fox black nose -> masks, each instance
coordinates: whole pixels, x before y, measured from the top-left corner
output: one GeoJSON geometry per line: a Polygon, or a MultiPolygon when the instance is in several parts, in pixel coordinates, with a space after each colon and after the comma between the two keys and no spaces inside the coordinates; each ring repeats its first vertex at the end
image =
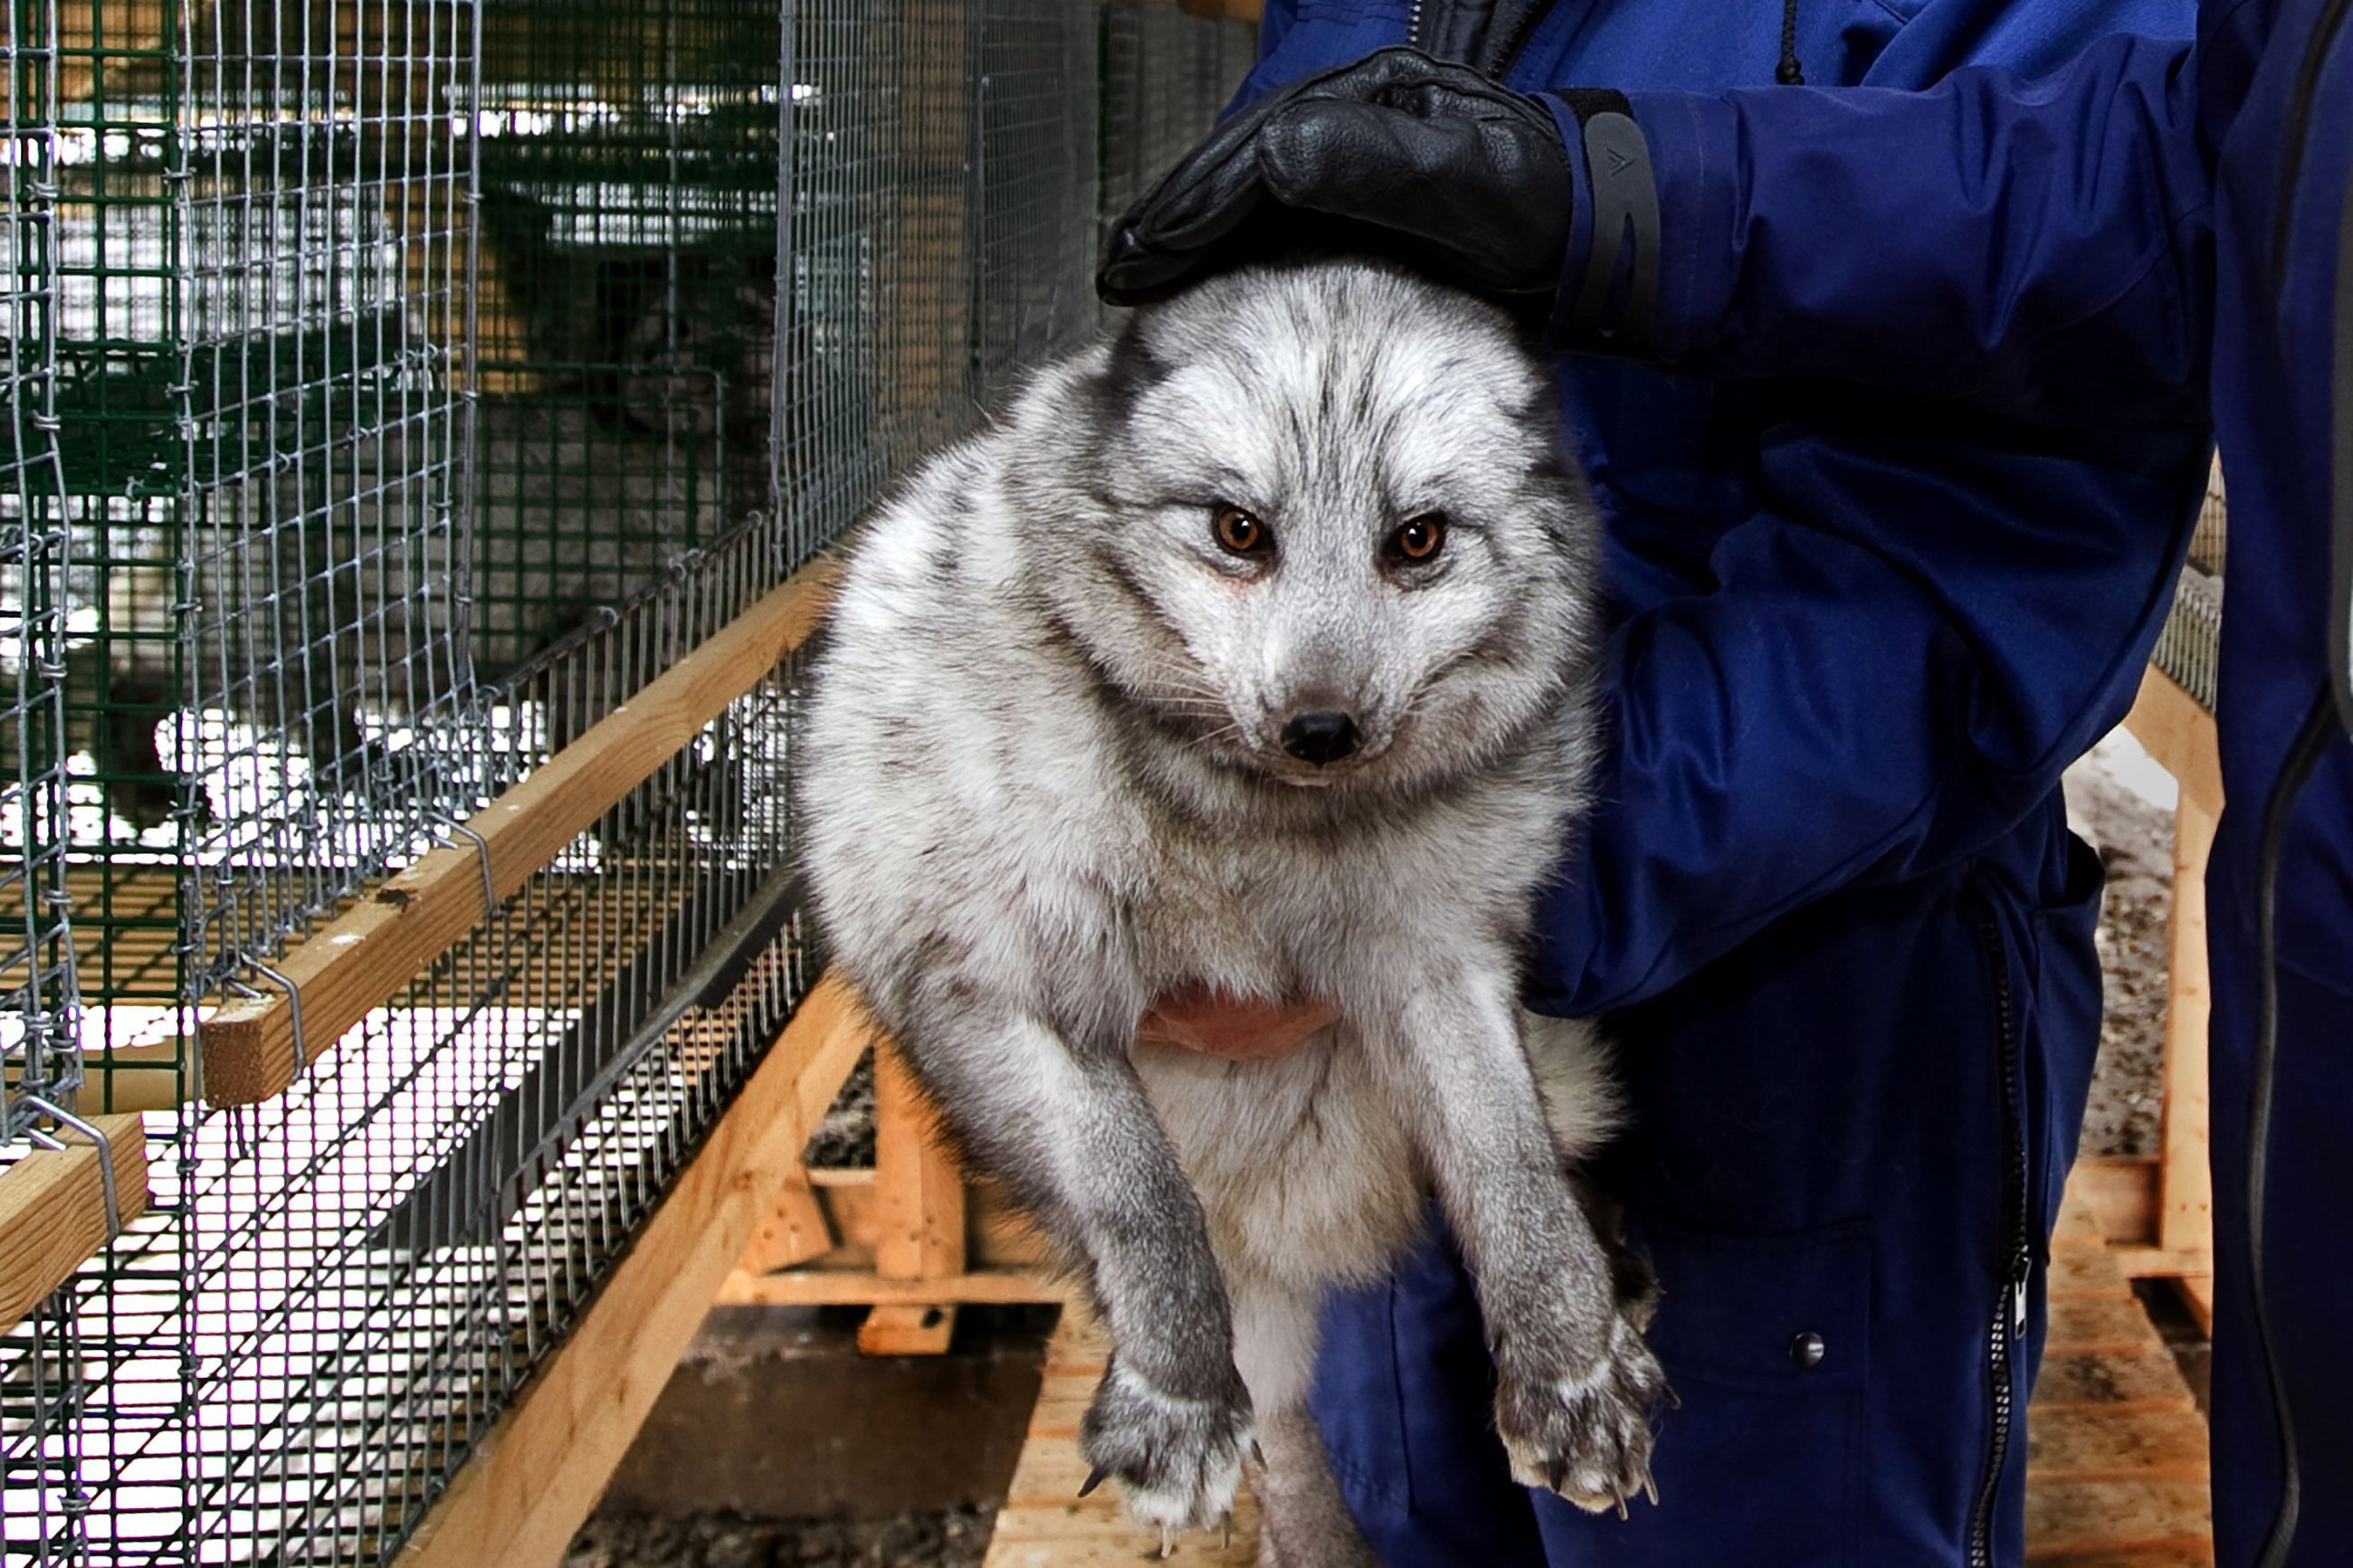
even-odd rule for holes
{"type": "Polygon", "coordinates": [[[1284,726],[1281,738],[1284,750],[1294,757],[1319,765],[1337,762],[1353,752],[1358,745],[1357,729],[1351,716],[1337,711],[1315,710],[1293,715],[1284,726]]]}

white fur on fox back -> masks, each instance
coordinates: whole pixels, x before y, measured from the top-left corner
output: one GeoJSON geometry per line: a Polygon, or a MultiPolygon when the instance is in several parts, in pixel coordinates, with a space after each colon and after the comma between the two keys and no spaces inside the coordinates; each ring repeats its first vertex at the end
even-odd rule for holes
{"type": "MultiPolygon", "coordinates": [[[[1560,447],[1555,388],[1498,310],[1389,267],[1319,260],[1228,273],[1134,315],[1121,336],[1039,374],[996,428],[936,459],[855,541],[818,667],[798,772],[805,850],[824,939],[941,1104],[973,1162],[1002,1177],[1088,1283],[1106,1316],[1115,1355],[1082,1439],[1142,1519],[1166,1526],[1211,1523],[1228,1509],[1255,1433],[1265,1444],[1268,1558],[1293,1567],[1371,1562],[1333,1489],[1303,1402],[1323,1290],[1377,1275],[1413,1237],[1433,1187],[1476,1274],[1499,1364],[1498,1424],[1519,1475],[1590,1506],[1612,1506],[1647,1482],[1648,1407],[1661,1385],[1554,1146],[1514,994],[1534,900],[1579,807],[1590,758],[1599,523],[1560,447]],[[1345,1017],[1291,1056],[1243,1065],[1134,1043],[1139,1016],[1155,997],[1189,985],[1254,998],[1328,997],[1345,1017]]],[[[1599,1136],[1609,1104],[1583,1032],[1562,1025],[1541,1049],[1567,1156],[1599,1136]]]]}

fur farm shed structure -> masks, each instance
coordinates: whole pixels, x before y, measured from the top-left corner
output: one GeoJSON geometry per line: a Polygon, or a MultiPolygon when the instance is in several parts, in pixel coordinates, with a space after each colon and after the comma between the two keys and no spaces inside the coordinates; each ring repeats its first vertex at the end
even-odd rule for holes
{"type": "MultiPolygon", "coordinates": [[[[873,1039],[805,936],[785,814],[799,652],[826,596],[822,552],[912,460],[972,426],[1022,368],[1098,329],[1092,270],[1101,228],[1206,129],[1253,58],[1250,0],[7,0],[0,609],[0,1561],[12,1568],[201,1563],[554,1563],[713,1303],[871,1306],[860,1343],[879,1354],[944,1350],[959,1304],[1061,1301],[1021,1226],[955,1173],[888,1049],[875,1065],[872,1165],[812,1169],[803,1148],[873,1039]]],[[[992,1561],[1042,1564],[1133,1554],[1105,1493],[1079,1508],[1071,1431],[1101,1356],[1076,1313],[1058,1335],[992,1561]]],[[[2188,1156],[2093,1183],[2086,1200],[2161,1271],[2196,1273],[2202,1244],[2188,1156]]],[[[2211,695],[2211,626],[2182,615],[2151,723],[2189,757],[2211,695]]],[[[2194,1470],[2203,1437],[2175,1432],[2166,1451],[2194,1470]]]]}

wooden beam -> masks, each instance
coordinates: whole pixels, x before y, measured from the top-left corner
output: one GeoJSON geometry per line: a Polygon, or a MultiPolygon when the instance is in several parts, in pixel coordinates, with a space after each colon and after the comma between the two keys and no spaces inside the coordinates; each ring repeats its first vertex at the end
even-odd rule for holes
{"type": "Polygon", "coordinates": [[[2145,1279],[2211,1276],[2213,1270],[2213,1258],[2211,1250],[2200,1249],[2175,1251],[2161,1247],[2120,1246],[2109,1248],[2110,1258],[2127,1279],[2145,1279]]]}
{"type": "Polygon", "coordinates": [[[748,1273],[760,1274],[805,1263],[832,1251],[839,1243],[804,1168],[788,1174],[768,1213],[758,1225],[736,1268],[748,1273]]]}
{"type": "MultiPolygon", "coordinates": [[[[937,1115],[894,1044],[884,1038],[875,1047],[876,1167],[873,1189],[881,1227],[875,1242],[875,1272],[886,1279],[920,1281],[965,1274],[966,1265],[965,1194],[962,1176],[942,1134],[937,1115]]],[[[860,1331],[859,1346],[865,1354],[942,1354],[953,1338],[955,1315],[952,1300],[934,1303],[919,1301],[880,1302],[860,1331]]]]}
{"type": "MultiPolygon", "coordinates": [[[[63,1135],[73,1146],[62,1151],[36,1149],[0,1172],[0,1332],[13,1328],[111,1240],[99,1148],[70,1131],[63,1135]]],[[[148,1200],[147,1166],[142,1123],[135,1113],[90,1118],[105,1132],[115,1181],[119,1217],[125,1226],[143,1213],[148,1200]]]]}
{"type": "Polygon", "coordinates": [[[2158,763],[2175,777],[2185,797],[2194,797],[2210,816],[2219,817],[2224,802],[2214,716],[2160,668],[2151,664],[2145,671],[2136,701],[2123,725],[2158,763]]]}
{"type": "Polygon", "coordinates": [[[717,1305],[818,1306],[1060,1303],[1074,1299],[1075,1289],[1032,1268],[990,1268],[950,1277],[914,1280],[892,1279],[870,1271],[803,1268],[766,1275],[731,1272],[713,1296],[717,1305]]]}
{"type": "Polygon", "coordinates": [[[944,1355],[953,1342],[959,1309],[953,1303],[884,1302],[875,1305],[860,1327],[857,1344],[862,1356],[944,1355]]]}
{"type": "Polygon", "coordinates": [[[806,998],[592,1301],[571,1337],[545,1361],[441,1496],[398,1559],[402,1568],[554,1568],[645,1417],[783,1181],[798,1166],[802,1147],[832,1095],[816,1096],[811,1084],[856,1061],[872,1028],[847,984],[829,975],[806,998]]]}
{"type": "Polygon", "coordinates": [[[2175,1282],[2184,1304],[2192,1316],[2202,1334],[2211,1340],[2213,1333],[2213,1313],[2214,1282],[2211,1274],[2180,1276],[2175,1282]]]}
{"type": "Polygon", "coordinates": [[[294,1005],[283,993],[226,1004],[200,1024],[205,1100],[215,1107],[255,1103],[283,1092],[307,1060],[322,1053],[485,919],[483,854],[493,897],[509,896],[766,675],[813,630],[829,596],[836,568],[828,560],[806,567],[469,821],[487,850],[467,838],[433,850],[385,882],[374,895],[311,937],[280,967],[299,993],[303,1044],[297,1049],[294,1005]]]}

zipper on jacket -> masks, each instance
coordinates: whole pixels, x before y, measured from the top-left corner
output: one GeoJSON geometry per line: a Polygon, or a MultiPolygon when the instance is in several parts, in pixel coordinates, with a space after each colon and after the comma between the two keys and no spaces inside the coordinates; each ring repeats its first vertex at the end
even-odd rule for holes
{"type": "Polygon", "coordinates": [[[1990,1317],[1987,1342],[1991,1415],[1985,1467],[1972,1514],[1968,1548],[1969,1568],[1993,1568],[1994,1516],[2015,1423],[2013,1361],[2026,1332],[2031,1268],[2031,1231],[2021,1081],[2010,971],[1991,908],[1979,910],[1979,929],[1995,999],[2006,1169],[2003,1200],[2007,1214],[2003,1281],[1990,1317]]]}
{"type": "Polygon", "coordinates": [[[2272,292],[2275,305],[2284,291],[2286,271],[2286,254],[2295,205],[2296,185],[2301,177],[2321,77],[2337,34],[2353,10],[2353,0],[2327,0],[2316,22],[2313,37],[2300,65],[2295,91],[2288,109],[2278,190],[2275,196],[2275,218],[2272,258],[2272,292]]]}
{"type": "MultiPolygon", "coordinates": [[[[1552,0],[1544,0],[1530,5],[1514,25],[1501,51],[1494,54],[1494,64],[1483,72],[1498,83],[1504,82],[1532,40],[1535,31],[1552,9],[1552,0]]],[[[1406,42],[1408,47],[1426,50],[1425,26],[1428,0],[1413,0],[1409,17],[1406,42]]]]}

